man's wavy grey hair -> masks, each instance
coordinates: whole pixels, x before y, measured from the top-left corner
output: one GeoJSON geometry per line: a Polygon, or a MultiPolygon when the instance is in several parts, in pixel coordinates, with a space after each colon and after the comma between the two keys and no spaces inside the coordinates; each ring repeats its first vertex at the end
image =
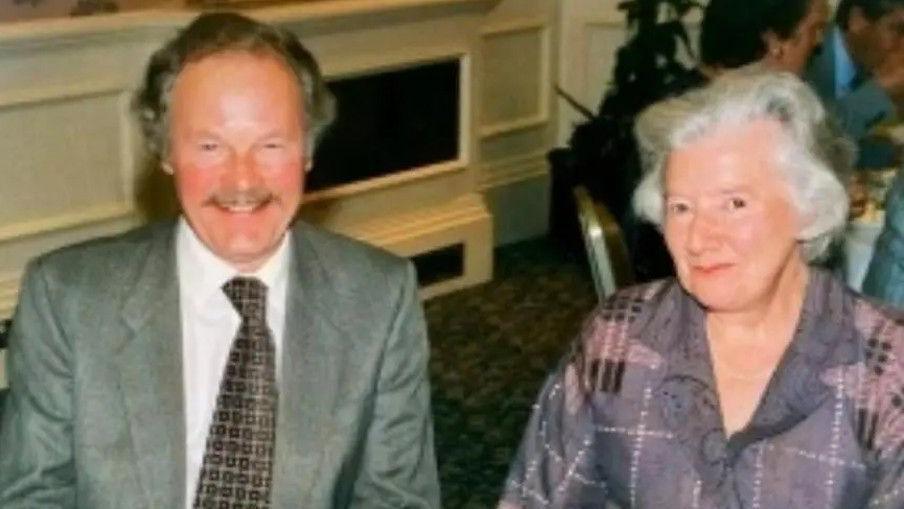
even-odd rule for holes
{"type": "Polygon", "coordinates": [[[777,168],[788,185],[791,203],[798,209],[804,224],[797,237],[804,257],[808,262],[819,260],[826,254],[831,243],[842,231],[848,215],[848,198],[844,184],[852,169],[855,152],[854,145],[846,139],[810,88],[792,73],[766,71],[757,65],[726,72],[707,86],[652,105],[639,116],[635,128],[644,174],[633,196],[633,205],[639,216],[659,226],[664,218],[664,173],[669,153],[727,125],[735,125],[761,119],[773,119],[779,122],[785,135],[776,148],[777,168]]]}
{"type": "Polygon", "coordinates": [[[164,161],[168,154],[169,112],[172,88],[178,75],[186,65],[213,54],[228,51],[243,51],[273,55],[284,62],[297,80],[301,92],[304,111],[299,113],[306,127],[307,157],[312,158],[318,141],[335,116],[335,100],[325,83],[315,59],[291,31],[264,24],[237,13],[213,12],[200,15],[174,38],[153,54],[147,67],[142,86],[135,96],[133,106],[137,112],[147,147],[152,156],[164,161]]]}

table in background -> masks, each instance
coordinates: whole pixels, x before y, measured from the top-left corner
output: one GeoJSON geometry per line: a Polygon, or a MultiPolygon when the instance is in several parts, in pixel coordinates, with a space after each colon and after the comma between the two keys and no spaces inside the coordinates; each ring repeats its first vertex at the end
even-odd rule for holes
{"type": "MultiPolygon", "coordinates": [[[[849,286],[859,291],[871,261],[876,241],[884,226],[884,206],[886,195],[899,168],[860,170],[851,189],[858,187],[860,193],[866,193],[860,198],[864,201],[857,208],[862,209],[849,220],[844,236],[844,252],[843,275],[849,286]]],[[[852,195],[852,202],[857,200],[852,195]]]]}

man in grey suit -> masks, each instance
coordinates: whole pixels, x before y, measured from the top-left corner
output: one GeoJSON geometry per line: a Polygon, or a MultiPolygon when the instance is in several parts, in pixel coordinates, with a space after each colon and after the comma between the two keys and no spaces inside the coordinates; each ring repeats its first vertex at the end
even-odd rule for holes
{"type": "Polygon", "coordinates": [[[292,34],[231,13],[203,14],[152,57],[136,104],[148,145],[174,179],[183,214],[176,222],[156,225],[67,248],[36,259],[27,269],[9,343],[10,392],[0,428],[0,507],[165,508],[189,507],[320,508],[358,507],[431,508],[439,506],[426,366],[429,349],[412,266],[394,256],[298,222],[292,225],[317,137],[332,118],[332,102],[315,61],[292,34]]]}
{"type": "Polygon", "coordinates": [[[811,60],[805,75],[830,110],[834,112],[847,134],[858,142],[861,150],[859,166],[883,166],[892,163],[894,155],[890,147],[876,144],[867,139],[867,134],[878,122],[894,117],[897,109],[904,101],[904,0],[841,0],[836,11],[835,24],[827,33],[821,49],[811,60]]]}

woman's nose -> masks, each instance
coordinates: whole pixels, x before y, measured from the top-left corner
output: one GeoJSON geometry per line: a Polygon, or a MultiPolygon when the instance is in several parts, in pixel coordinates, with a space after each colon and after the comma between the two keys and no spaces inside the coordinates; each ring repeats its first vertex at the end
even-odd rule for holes
{"type": "Polygon", "coordinates": [[[714,247],[717,243],[719,236],[719,228],[717,221],[705,214],[697,213],[690,223],[687,240],[688,240],[688,249],[691,254],[699,254],[714,247]]]}

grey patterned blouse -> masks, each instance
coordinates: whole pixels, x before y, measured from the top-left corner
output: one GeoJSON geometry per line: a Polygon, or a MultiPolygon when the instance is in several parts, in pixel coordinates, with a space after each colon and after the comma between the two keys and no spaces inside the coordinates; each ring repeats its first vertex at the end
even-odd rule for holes
{"type": "Polygon", "coordinates": [[[904,508],[904,313],[879,306],[848,289],[825,272],[812,269],[796,335],[779,364],[748,426],[730,437],[725,435],[705,335],[704,312],[674,280],[634,287],[617,293],[591,314],[574,349],[541,391],[505,487],[499,508],[771,508],[904,508]]]}

